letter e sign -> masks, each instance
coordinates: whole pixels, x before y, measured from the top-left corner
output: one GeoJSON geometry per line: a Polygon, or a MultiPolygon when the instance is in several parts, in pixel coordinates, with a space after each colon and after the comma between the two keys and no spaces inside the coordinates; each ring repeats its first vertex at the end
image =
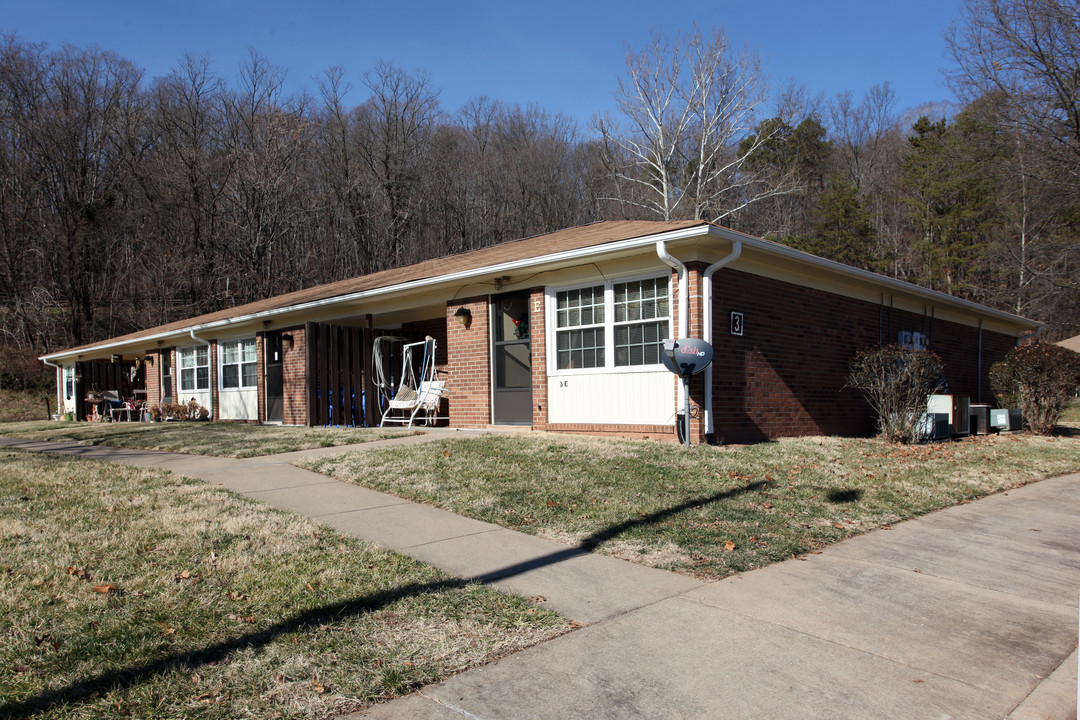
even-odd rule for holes
{"type": "Polygon", "coordinates": [[[739,312],[731,312],[730,319],[730,334],[734,336],[742,336],[744,329],[744,321],[743,314],[739,312]]]}

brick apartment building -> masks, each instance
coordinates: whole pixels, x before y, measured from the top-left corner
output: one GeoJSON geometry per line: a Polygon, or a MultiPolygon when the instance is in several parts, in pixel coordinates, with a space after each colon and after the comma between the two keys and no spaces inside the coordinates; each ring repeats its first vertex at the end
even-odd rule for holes
{"type": "Polygon", "coordinates": [[[673,222],[619,221],[591,224],[299,291],[44,356],[42,360],[56,367],[60,406],[82,419],[92,410],[84,401],[87,391],[112,389],[150,404],[195,400],[216,420],[304,425],[377,424],[380,417],[372,373],[372,342],[382,333],[437,341],[436,366],[447,388],[444,411],[452,428],[525,425],[535,429],[675,440],[677,419],[684,411],[676,377],[661,365],[663,338],[702,337],[716,349],[713,365],[693,378],[689,401],[692,439],[743,442],[810,434],[862,435],[873,431],[873,416],[858,393],[845,386],[850,359],[856,351],[899,341],[932,349],[944,359],[949,392],[992,403],[987,369],[1039,324],[991,308],[844,265],[700,221],[673,222]]]}

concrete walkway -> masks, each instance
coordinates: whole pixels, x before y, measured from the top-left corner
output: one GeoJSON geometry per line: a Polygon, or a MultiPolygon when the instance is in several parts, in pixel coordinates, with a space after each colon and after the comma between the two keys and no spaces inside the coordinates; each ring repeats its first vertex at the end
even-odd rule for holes
{"type": "MultiPolygon", "coordinates": [[[[426,720],[561,718],[994,718],[1067,720],[1076,717],[1078,600],[1080,589],[1080,474],[1051,479],[845,541],[816,554],[710,584],[580,551],[342,483],[284,464],[295,455],[236,460],[0,438],[2,445],[171,469],[305,515],[342,531],[405,552],[462,577],[478,578],[522,595],[546,597],[545,604],[586,625],[583,629],[350,717],[426,720]]],[[[389,442],[426,442],[439,436],[423,435],[389,442]]]]}

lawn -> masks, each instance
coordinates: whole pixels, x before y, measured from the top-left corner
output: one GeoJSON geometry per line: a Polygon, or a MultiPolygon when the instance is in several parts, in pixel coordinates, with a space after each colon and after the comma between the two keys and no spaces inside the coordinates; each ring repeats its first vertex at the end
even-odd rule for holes
{"type": "Polygon", "coordinates": [[[0,424],[0,435],[41,441],[78,441],[86,444],[167,451],[237,458],[271,455],[307,449],[362,443],[419,432],[398,429],[360,428],[339,427],[319,428],[261,425],[221,422],[109,423],[67,422],[24,422],[0,424]]]}
{"type": "Polygon", "coordinates": [[[6,450],[0,457],[0,718],[325,718],[359,709],[567,631],[569,623],[525,600],[451,578],[419,562],[342,535],[307,520],[162,471],[6,450]]]}
{"type": "Polygon", "coordinates": [[[45,391],[21,390],[6,388],[0,388],[0,423],[37,420],[42,421],[48,420],[51,414],[57,412],[55,394],[54,390],[45,391]]]}
{"type": "Polygon", "coordinates": [[[809,552],[842,539],[938,509],[1048,477],[1080,471],[1080,433],[1065,427],[1061,436],[1045,438],[1024,434],[976,437],[954,442],[909,446],[891,445],[875,439],[801,438],[741,447],[678,446],[647,441],[628,441],[543,434],[452,439],[406,448],[370,448],[332,457],[298,461],[301,466],[345,480],[527,533],[708,580],[719,578],[809,552]]]}

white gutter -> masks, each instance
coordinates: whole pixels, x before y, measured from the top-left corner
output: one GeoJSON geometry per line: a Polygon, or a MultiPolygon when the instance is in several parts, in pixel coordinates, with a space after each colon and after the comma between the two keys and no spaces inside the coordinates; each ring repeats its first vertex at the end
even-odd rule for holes
{"type": "MultiPolygon", "coordinates": [[[[194,328],[188,332],[193,340],[205,344],[208,351],[208,405],[209,419],[213,419],[213,385],[216,380],[216,374],[213,370],[215,364],[212,358],[211,343],[204,339],[196,336],[194,328]]],[[[197,372],[196,374],[196,382],[197,380],[197,372]]]]}
{"type": "Polygon", "coordinates": [[[709,234],[714,228],[707,225],[696,225],[687,228],[584,247],[566,251],[415,280],[397,284],[344,294],[248,314],[127,340],[83,347],[75,352],[52,353],[37,359],[67,357],[89,352],[96,353],[113,348],[133,346],[158,340],[167,340],[191,330],[200,332],[252,321],[271,318],[280,315],[362,300],[444,284],[491,275],[500,275],[545,264],[584,258],[595,258],[599,247],[606,254],[652,246],[657,242],[678,240],[709,234]]]}
{"type": "MultiPolygon", "coordinates": [[[[687,338],[688,333],[688,306],[689,294],[687,269],[685,264],[675,258],[666,250],[666,240],[657,240],[655,246],[659,259],[677,271],[679,292],[678,299],[678,332],[673,339],[687,338]]],[[[677,414],[683,414],[688,406],[690,398],[684,398],[684,393],[680,391],[677,395],[677,414]]]]}
{"type": "Polygon", "coordinates": [[[1021,317],[905,282],[848,266],[778,244],[714,225],[696,225],[686,228],[519,260],[345,294],[196,325],[128,340],[84,347],[76,352],[53,353],[39,358],[64,358],[87,352],[97,353],[114,348],[133,346],[141,343],[174,338],[188,330],[203,331],[326,306],[363,300],[443,284],[491,275],[500,275],[545,264],[585,258],[595,258],[599,251],[605,254],[637,249],[660,243],[704,236],[709,236],[742,242],[747,246],[772,254],[790,258],[815,266],[933,300],[941,304],[957,306],[1010,322],[1039,327],[1044,326],[1021,317]]]}
{"type": "Polygon", "coordinates": [[[741,241],[747,246],[770,254],[795,260],[813,266],[865,281],[930,300],[938,304],[959,307],[1015,324],[1046,328],[1045,324],[1036,322],[1017,315],[1002,311],[938,291],[918,286],[911,283],[857,268],[813,255],[797,249],[718,226],[709,226],[709,234],[734,241],[741,241]]]}
{"type": "Polygon", "coordinates": [[[56,391],[56,398],[58,402],[58,412],[62,415],[64,411],[62,408],[64,407],[64,385],[63,370],[62,366],[56,364],[42,358],[41,358],[44,364],[57,370],[56,391]]]}
{"type": "MultiPolygon", "coordinates": [[[[715,272],[739,258],[742,250],[742,240],[735,240],[730,253],[725,257],[709,266],[704,272],[702,293],[703,313],[704,340],[713,345],[713,288],[712,279],[715,272]]],[[[714,434],[713,389],[713,366],[710,362],[704,372],[704,407],[705,433],[707,438],[711,438],[714,434]]]]}

